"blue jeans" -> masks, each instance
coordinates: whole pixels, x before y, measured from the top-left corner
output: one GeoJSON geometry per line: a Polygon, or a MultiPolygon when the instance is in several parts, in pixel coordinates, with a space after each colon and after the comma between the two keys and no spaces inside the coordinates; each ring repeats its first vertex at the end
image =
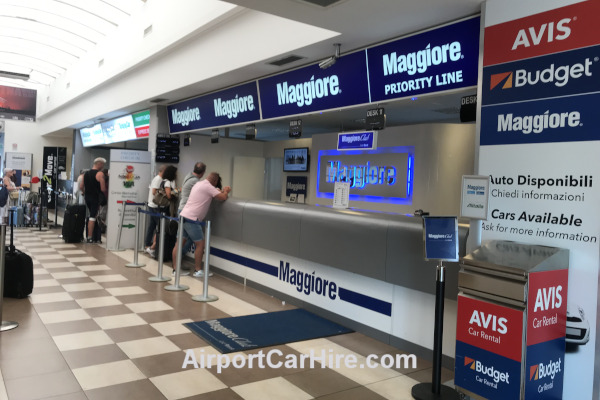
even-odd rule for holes
{"type": "MultiPolygon", "coordinates": [[[[159,225],[160,221],[160,217],[150,216],[150,218],[145,238],[145,247],[148,247],[152,245],[153,241],[153,239],[156,229],[159,225]]],[[[155,208],[149,207],[149,212],[154,213],[159,213],[159,209],[155,208]]]]}

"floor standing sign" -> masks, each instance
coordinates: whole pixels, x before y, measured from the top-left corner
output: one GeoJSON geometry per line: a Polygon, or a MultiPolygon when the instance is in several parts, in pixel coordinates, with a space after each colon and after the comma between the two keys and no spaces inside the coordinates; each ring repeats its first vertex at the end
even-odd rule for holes
{"type": "Polygon", "coordinates": [[[151,179],[150,163],[151,159],[151,152],[127,150],[111,150],[110,156],[109,187],[107,222],[107,248],[110,250],[134,248],[136,221],[137,206],[129,206],[125,207],[125,217],[121,228],[122,201],[130,201],[136,203],[146,202],[148,197],[148,189],[151,179]],[[117,243],[119,229],[121,229],[120,244],[117,243]]]}
{"type": "MultiPolygon", "coordinates": [[[[600,211],[600,157],[600,112],[600,27],[597,20],[600,10],[600,1],[561,0],[551,1],[490,0],[486,3],[483,64],[481,75],[481,105],[479,174],[491,176],[490,201],[487,222],[483,223],[482,240],[510,240],[570,249],[570,256],[567,335],[567,351],[564,362],[564,399],[600,399],[600,359],[598,334],[598,310],[600,211]]],[[[540,377],[539,362],[525,366],[532,374],[530,382],[540,377]]],[[[544,355],[545,363],[556,362],[544,355]]]]}

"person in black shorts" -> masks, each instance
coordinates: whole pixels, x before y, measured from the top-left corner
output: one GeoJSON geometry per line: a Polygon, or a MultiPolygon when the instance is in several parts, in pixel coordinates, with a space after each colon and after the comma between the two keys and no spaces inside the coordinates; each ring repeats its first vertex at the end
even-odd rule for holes
{"type": "Polygon", "coordinates": [[[83,179],[83,188],[85,195],[85,200],[89,213],[89,217],[87,229],[87,243],[101,243],[101,233],[99,225],[96,222],[100,205],[105,205],[107,197],[107,188],[103,171],[106,161],[103,157],[99,157],[94,160],[93,168],[86,172],[83,179]]]}

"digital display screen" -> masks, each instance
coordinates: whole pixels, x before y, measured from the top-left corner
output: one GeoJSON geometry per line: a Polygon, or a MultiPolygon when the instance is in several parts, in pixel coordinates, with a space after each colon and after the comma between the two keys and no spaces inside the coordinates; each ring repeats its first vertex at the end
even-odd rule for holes
{"type": "Polygon", "coordinates": [[[149,136],[150,114],[148,110],[132,115],[128,115],[115,119],[103,122],[90,127],[80,129],[80,133],[82,141],[84,147],[87,147],[139,139],[144,138],[149,136]]]}
{"type": "Polygon", "coordinates": [[[284,157],[283,172],[308,172],[308,148],[289,148],[284,150],[284,157]]]}

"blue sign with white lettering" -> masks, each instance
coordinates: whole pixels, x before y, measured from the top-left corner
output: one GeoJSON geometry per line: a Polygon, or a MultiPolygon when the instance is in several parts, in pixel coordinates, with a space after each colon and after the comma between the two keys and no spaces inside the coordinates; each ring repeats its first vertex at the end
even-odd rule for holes
{"type": "Polygon", "coordinates": [[[506,104],[483,107],[482,111],[480,145],[562,142],[600,140],[600,132],[594,124],[598,111],[598,104],[600,104],[600,94],[595,93],[581,96],[573,96],[523,102],[517,107],[513,104],[506,104]]]}
{"type": "Polygon", "coordinates": [[[260,80],[259,79],[260,97],[263,118],[267,119],[360,104],[369,102],[366,59],[364,50],[340,57],[334,65],[327,69],[323,70],[317,64],[260,80]]]}
{"type": "Polygon", "coordinates": [[[425,260],[431,260],[458,261],[458,226],[457,217],[424,216],[423,220],[425,251],[425,260]]]}
{"type": "Polygon", "coordinates": [[[520,381],[521,363],[468,344],[458,340],[456,341],[455,364],[455,374],[454,381],[456,385],[491,400],[520,399],[520,381]]]}
{"type": "Polygon", "coordinates": [[[171,105],[167,107],[170,133],[178,133],[195,130],[226,125],[232,125],[261,119],[256,81],[249,83],[171,105]]]}
{"type": "Polygon", "coordinates": [[[338,133],[338,141],[337,150],[355,150],[357,149],[368,150],[376,148],[376,133],[373,131],[369,131],[365,132],[343,133],[338,133]]]}
{"type": "Polygon", "coordinates": [[[600,50],[600,46],[591,47],[538,57],[516,62],[491,66],[484,68],[482,82],[482,105],[497,104],[536,99],[596,92],[600,91],[600,64],[598,54],[600,50]]]}
{"type": "Polygon", "coordinates": [[[476,17],[382,45],[367,49],[369,70],[371,100],[372,102],[473,86],[477,86],[478,71],[480,24],[480,18],[476,17]]]}
{"type": "Polygon", "coordinates": [[[532,345],[527,347],[525,398],[530,399],[541,397],[551,399],[562,399],[565,352],[565,338],[561,337],[553,340],[532,345]]]}

